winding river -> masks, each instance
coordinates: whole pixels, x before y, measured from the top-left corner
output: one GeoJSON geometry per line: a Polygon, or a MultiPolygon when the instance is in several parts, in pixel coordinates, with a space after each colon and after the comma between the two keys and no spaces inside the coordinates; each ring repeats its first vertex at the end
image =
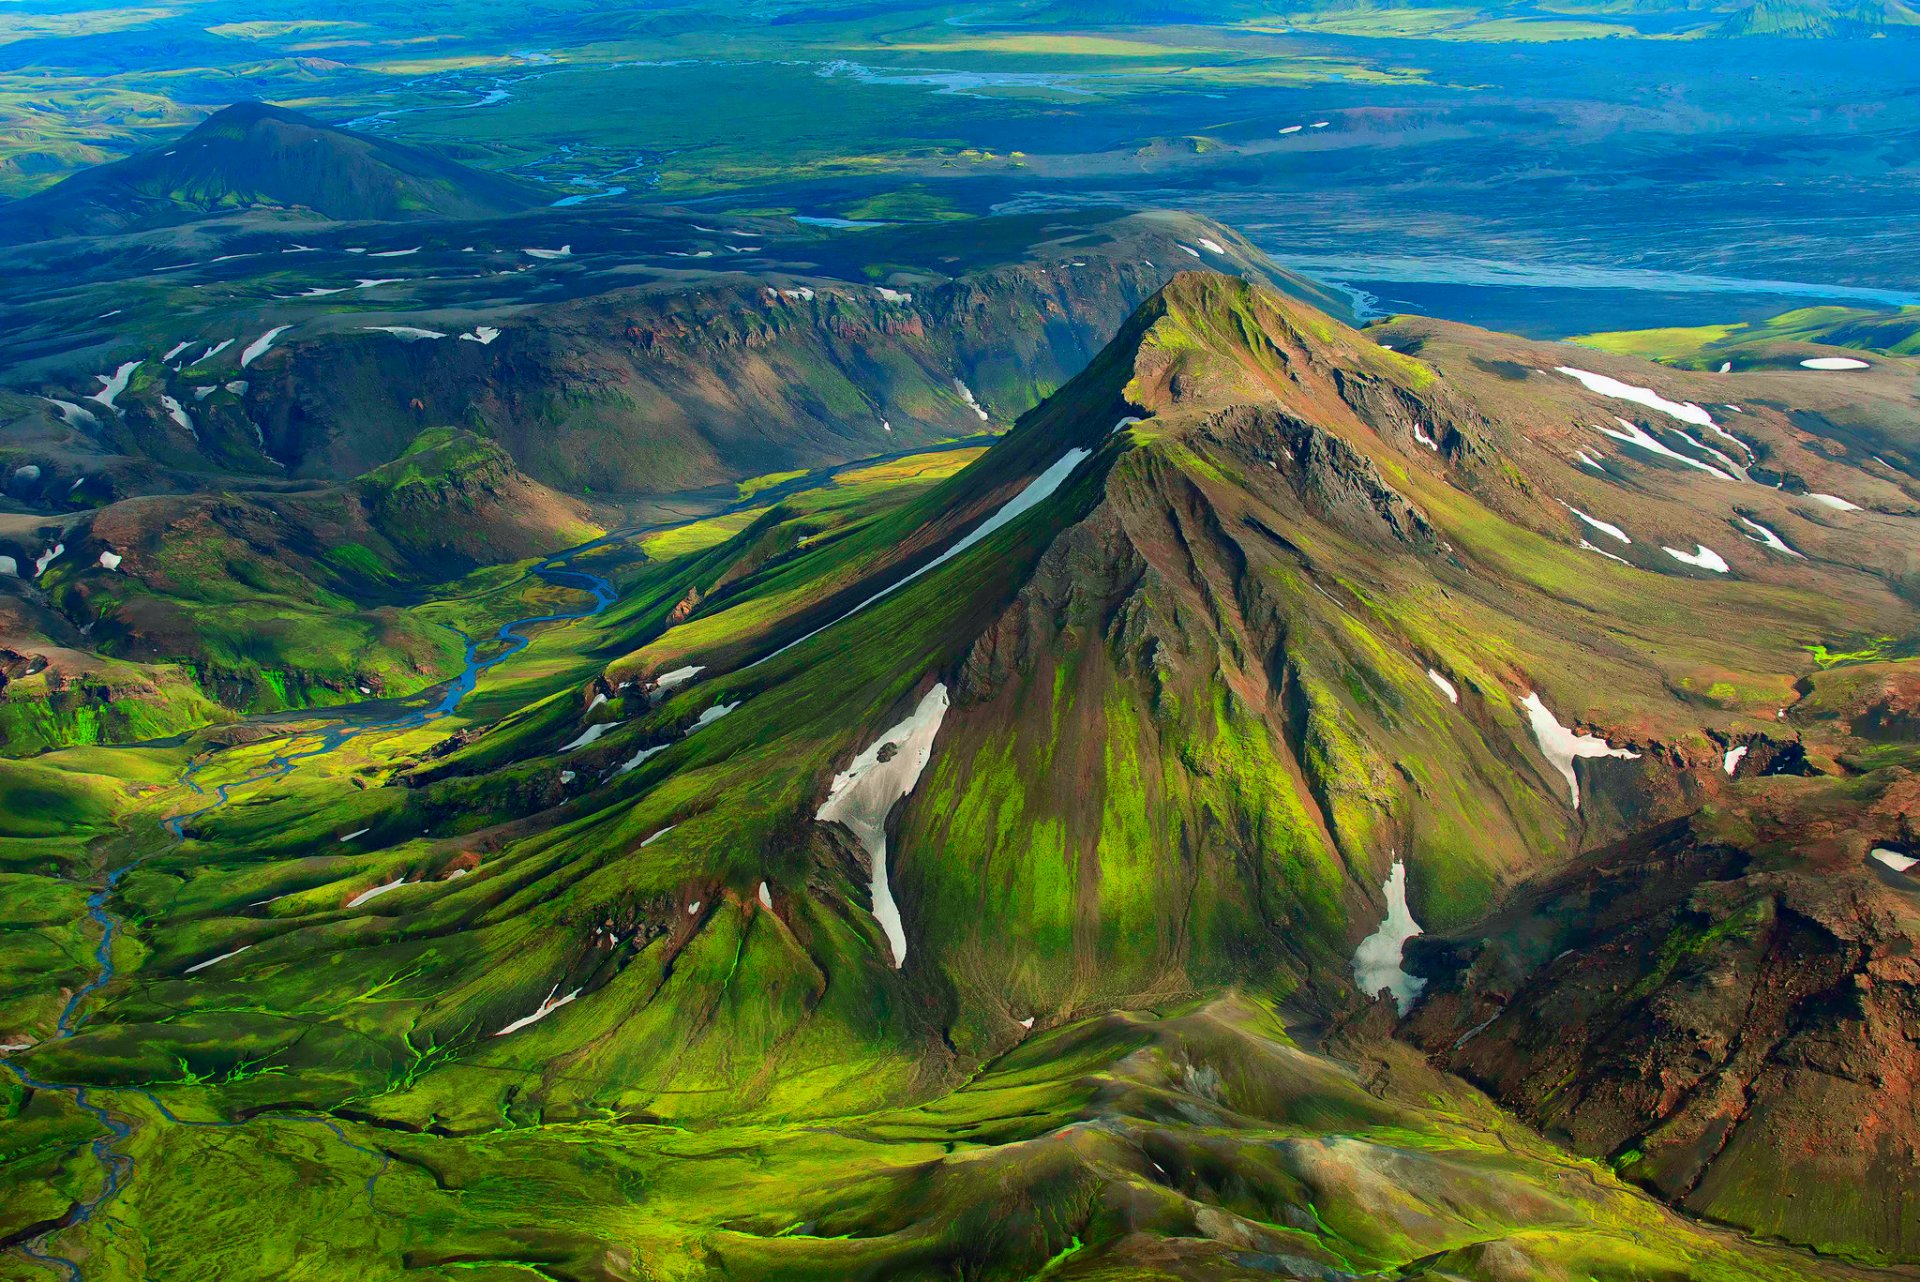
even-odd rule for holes
{"type": "MultiPolygon", "coordinates": [[[[194,778],[213,757],[212,752],[195,759],[180,781],[197,794],[211,798],[206,806],[168,818],[163,825],[176,840],[183,840],[185,824],[230,802],[234,789],[290,774],[300,761],[333,752],[350,740],[366,733],[413,728],[454,712],[475,689],[481,674],[526,648],[533,638],[521,629],[540,624],[569,622],[596,616],[613,604],[618,595],[610,580],[570,566],[575,557],[641,532],[631,530],[614,532],[552,556],[531,567],[528,574],[590,594],[592,604],[581,610],[525,616],[502,624],[493,638],[503,644],[487,658],[480,658],[478,642],[465,637],[465,664],[436,702],[382,720],[332,723],[321,732],[319,745],[303,751],[276,754],[261,771],[206,792],[194,778]]],[[[89,1086],[42,1081],[10,1058],[5,1063],[29,1089],[66,1094],[107,1131],[90,1145],[104,1177],[95,1196],[76,1205],[58,1226],[18,1246],[27,1257],[63,1272],[72,1282],[84,1282],[85,1273],[79,1261],[41,1249],[52,1234],[88,1221],[116,1196],[134,1170],[134,1159],[117,1148],[132,1132],[132,1123],[93,1100],[89,1086]]],[[[83,1002],[118,976],[112,953],[121,923],[108,906],[122,878],[153,855],[116,868],[87,900],[87,913],[101,928],[95,977],[72,994],[58,1019],[53,1040],[65,1040],[77,1034],[83,1002]]],[[[388,1157],[353,1141],[333,1118],[321,1114],[260,1114],[280,1121],[307,1122],[327,1127],[344,1145],[380,1159],[380,1167],[365,1183],[371,1205],[375,1184],[388,1165],[388,1157]]],[[[149,1091],[138,1091],[170,1124],[237,1128],[248,1121],[202,1122],[182,1120],[149,1091]]]]}
{"type": "MultiPolygon", "coordinates": [[[[321,729],[316,747],[274,754],[260,771],[206,791],[197,781],[198,774],[217,755],[217,749],[198,756],[181,776],[180,782],[208,803],[168,818],[163,825],[176,841],[184,840],[186,824],[229,803],[235,789],[289,775],[299,762],[333,752],[352,739],[371,732],[411,729],[452,713],[473,693],[482,674],[525,649],[533,638],[522,630],[540,624],[566,623],[599,616],[619,598],[611,581],[573,566],[574,559],[601,548],[701,518],[688,516],[664,522],[622,528],[555,554],[530,567],[528,575],[589,594],[592,603],[583,609],[521,617],[501,625],[492,638],[501,645],[485,659],[479,656],[479,643],[464,635],[464,665],[437,701],[377,720],[337,720],[321,729]]],[[[79,1261],[41,1249],[54,1234],[90,1220],[119,1193],[134,1170],[134,1159],[117,1147],[132,1133],[132,1122],[93,1100],[89,1086],[38,1080],[11,1058],[0,1057],[23,1084],[33,1089],[67,1095],[106,1130],[90,1144],[104,1176],[95,1196],[76,1205],[55,1227],[16,1245],[25,1256],[64,1273],[71,1282],[84,1282],[85,1273],[79,1261]]],[[[113,870],[87,901],[88,915],[100,926],[96,976],[73,993],[59,1017],[52,1041],[65,1040],[77,1034],[84,1000],[118,977],[111,950],[123,924],[108,907],[122,877],[155,856],[151,854],[113,870]]],[[[832,483],[841,473],[916,455],[981,446],[991,437],[977,436],[875,456],[815,470],[708,511],[709,518],[761,506],[832,483]]],[[[348,1148],[380,1159],[380,1167],[365,1183],[370,1205],[376,1183],[388,1167],[387,1155],[354,1142],[332,1117],[322,1114],[262,1113],[255,1117],[323,1125],[348,1148]]],[[[169,1124],[227,1128],[243,1126],[252,1120],[204,1122],[179,1118],[151,1092],[134,1088],[169,1124]]]]}

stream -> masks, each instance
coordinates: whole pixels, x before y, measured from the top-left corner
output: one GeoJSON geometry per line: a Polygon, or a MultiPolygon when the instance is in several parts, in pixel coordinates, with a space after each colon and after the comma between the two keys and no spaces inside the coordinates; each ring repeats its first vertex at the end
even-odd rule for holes
{"type": "MultiPolygon", "coordinates": [[[[481,659],[477,642],[465,636],[465,664],[437,702],[386,719],[356,723],[336,722],[322,730],[319,745],[305,751],[277,753],[260,772],[215,787],[209,795],[194,778],[213,757],[212,752],[195,759],[180,780],[196,794],[213,798],[203,807],[168,818],[163,825],[176,841],[183,840],[185,824],[230,802],[234,788],[288,775],[299,761],[333,752],[351,739],[370,732],[413,728],[453,712],[475,689],[481,674],[527,647],[533,638],[520,630],[537,624],[570,622],[599,615],[618,599],[611,581],[568,565],[572,558],[630,536],[638,531],[617,531],[550,557],[531,567],[528,574],[591,594],[592,604],[583,610],[526,616],[502,624],[493,638],[503,643],[494,654],[481,659]]],[[[92,1100],[89,1087],[38,1080],[9,1057],[6,1064],[29,1089],[67,1094],[108,1132],[92,1141],[91,1149],[104,1174],[100,1189],[91,1199],[77,1204],[58,1226],[18,1246],[28,1258],[62,1271],[71,1282],[84,1282],[85,1273],[78,1260],[40,1250],[40,1244],[53,1234],[90,1220],[114,1198],[134,1171],[134,1159],[116,1147],[132,1133],[132,1123],[92,1100]]],[[[87,913],[101,928],[95,977],[72,994],[58,1019],[53,1041],[74,1037],[83,1001],[118,976],[111,952],[121,924],[107,906],[121,879],[153,855],[116,868],[87,900],[87,913]]],[[[380,1157],[380,1167],[365,1183],[370,1205],[376,1181],[387,1168],[388,1157],[351,1140],[333,1118],[317,1114],[261,1114],[282,1120],[310,1122],[325,1126],[342,1142],[360,1153],[380,1157]]],[[[140,1092],[170,1124],[236,1128],[247,1122],[196,1122],[179,1118],[149,1091],[140,1092]]]]}
{"type": "MultiPolygon", "coordinates": [[[[533,638],[519,629],[541,624],[572,622],[600,615],[619,598],[611,581],[570,565],[575,558],[606,546],[697,519],[683,516],[672,520],[621,528],[553,555],[531,566],[527,574],[590,594],[592,605],[580,610],[525,616],[502,624],[491,639],[503,644],[487,658],[479,657],[479,643],[463,634],[465,664],[437,701],[384,719],[361,721],[338,720],[322,728],[318,745],[307,750],[276,753],[259,772],[205,790],[195,778],[219,751],[215,748],[195,758],[179,780],[194,793],[210,799],[206,805],[168,818],[162,824],[176,841],[184,840],[186,824],[229,803],[234,789],[289,775],[301,761],[331,753],[349,741],[369,732],[412,729],[454,712],[476,688],[480,675],[528,647],[533,638]]],[[[29,1089],[66,1094],[107,1131],[89,1145],[104,1174],[101,1188],[91,1199],[77,1204],[55,1227],[16,1245],[30,1259],[62,1271],[71,1282],[84,1282],[85,1272],[78,1261],[40,1249],[48,1237],[90,1220],[116,1196],[134,1170],[134,1159],[116,1147],[133,1132],[131,1122],[92,1100],[89,1087],[38,1080],[10,1057],[0,1058],[29,1089]]],[[[150,854],[113,870],[87,901],[87,913],[101,928],[95,977],[72,993],[57,1022],[53,1042],[75,1036],[82,1002],[118,976],[111,950],[122,924],[107,906],[123,876],[155,856],[150,854]]],[[[933,446],[923,446],[813,470],[707,512],[710,517],[761,506],[832,483],[840,473],[915,455],[982,445],[989,437],[969,437],[933,446]]],[[[380,1168],[365,1182],[368,1202],[390,1159],[350,1139],[333,1118],[324,1114],[258,1114],[283,1121],[309,1122],[326,1126],[346,1146],[381,1159],[380,1168]]],[[[180,1119],[151,1092],[136,1089],[170,1124],[227,1128],[244,1126],[249,1121],[205,1122],[180,1119]]]]}

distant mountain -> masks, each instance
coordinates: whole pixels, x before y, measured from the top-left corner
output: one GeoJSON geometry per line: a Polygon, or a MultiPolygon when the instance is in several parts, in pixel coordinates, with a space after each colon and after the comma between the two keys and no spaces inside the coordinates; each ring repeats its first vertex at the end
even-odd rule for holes
{"type": "Polygon", "coordinates": [[[253,209],[283,210],[336,221],[490,217],[543,204],[540,194],[513,180],[477,171],[413,147],[346,131],[293,111],[261,103],[241,103],[215,113],[175,143],[76,174],[53,187],[0,210],[0,240],[21,242],[66,236],[138,230],[253,209]]]}
{"type": "Polygon", "coordinates": [[[1920,12],[1898,0],[1865,0],[1861,3],[1842,3],[1831,0],[1761,0],[1737,8],[1713,34],[1732,37],[1769,35],[1808,38],[1879,35],[1903,29],[1920,32],[1920,12]]]}
{"type": "Polygon", "coordinates": [[[1608,7],[1604,20],[1589,6],[1553,0],[1524,6],[1494,2],[1468,8],[1435,0],[1390,0],[1386,3],[1357,3],[1353,0],[1115,0],[1111,3],[1093,3],[1089,0],[1054,0],[1036,13],[1037,21],[1049,25],[1131,25],[1168,23],[1317,22],[1329,19],[1358,20],[1395,10],[1444,12],[1448,20],[1463,26],[1506,19],[1538,23],[1559,19],[1620,21],[1620,33],[1631,34],[1629,23],[1637,19],[1677,20],[1694,34],[1718,37],[1778,36],[1803,38],[1876,35],[1907,30],[1920,32],[1920,12],[1900,0],[1713,0],[1696,5],[1675,0],[1628,0],[1608,7]]]}

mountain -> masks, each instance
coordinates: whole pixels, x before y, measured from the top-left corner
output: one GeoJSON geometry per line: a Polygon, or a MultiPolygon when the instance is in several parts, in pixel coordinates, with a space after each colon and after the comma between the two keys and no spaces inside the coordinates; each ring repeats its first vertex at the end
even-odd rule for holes
{"type": "Polygon", "coordinates": [[[216,112],[173,143],[79,173],[43,191],[0,208],[0,241],[20,243],[64,236],[108,234],[162,227],[207,217],[259,211],[330,221],[458,219],[496,216],[545,204],[540,194],[511,179],[480,172],[413,147],[336,128],[295,111],[262,103],[239,103],[216,112]]]}
{"type": "MultiPolygon", "coordinates": [[[[1619,1172],[1562,1150],[1391,1033],[1423,1038],[1422,977],[1447,1032],[1510,989],[1451,998],[1444,967],[1396,946],[1419,926],[1447,939],[1443,956],[1498,955],[1534,890],[1572,868],[1684,839],[1711,849],[1675,876],[1723,880],[1774,839],[1739,817],[1814,804],[1829,833],[1878,831],[1903,809],[1917,494],[1910,366],[1712,376],[1413,318],[1359,331],[1256,281],[1187,271],[1151,295],[1092,361],[987,448],[924,450],[779,483],[725,515],[593,541],[528,577],[467,584],[444,605],[518,627],[530,642],[418,717],[275,718],[152,744],[0,763],[0,785],[43,795],[16,897],[56,906],[94,868],[116,869],[98,910],[127,933],[97,974],[85,925],[49,927],[44,965],[7,971],[7,1025],[23,1087],[1,1101],[41,1142],[7,1165],[9,1232],[111,1276],[163,1275],[188,1258],[227,1277],[260,1275],[259,1189],[313,1242],[312,1270],[384,1278],[427,1267],[619,1277],[674,1269],[693,1277],[1840,1277],[1913,1248],[1870,1227],[1902,1217],[1906,1178],[1862,1181],[1816,1259],[1686,1221],[1632,1181],[1681,1202],[1700,1109],[1619,1172]]],[[[1851,920],[1847,893],[1804,892],[1842,947],[1795,923],[1776,959],[1758,882],[1723,904],[1653,886],[1570,944],[1682,957],[1633,972],[1677,1001],[1702,987],[1691,962],[1756,931],[1783,1022],[1885,984],[1865,1008],[1874,1030],[1906,1019],[1898,922],[1920,890],[1889,879],[1851,920]]],[[[1480,1077],[1526,1116],[1563,1126],[1534,1090],[1568,1039],[1530,1025],[1628,1001],[1595,984],[1516,1003],[1480,1077]]],[[[1828,1127],[1840,1169],[1880,1171],[1907,1130],[1828,1127]]],[[[1806,1171],[1804,1127],[1751,1125],[1742,1147],[1806,1171]]],[[[1596,1035],[1583,1080],[1622,1084],[1635,1060],[1596,1035]]],[[[1560,1139],[1595,1153],[1621,1086],[1560,1139]]],[[[1814,1073],[1797,1102],[1865,1098],[1814,1073]]],[[[1820,850],[1825,869],[1864,855],[1851,834],[1820,850]]]]}
{"type": "MultiPolygon", "coordinates": [[[[1052,0],[1034,16],[1049,25],[1124,25],[1249,22],[1318,24],[1331,20],[1350,24],[1352,34],[1401,34],[1391,24],[1377,25],[1398,15],[1416,18],[1424,10],[1435,16],[1426,27],[1513,24],[1534,24],[1550,31],[1554,22],[1584,22],[1564,38],[1591,38],[1596,34],[1629,35],[1668,33],[1678,29],[1697,36],[1720,38],[1761,37],[1821,38],[1887,36],[1920,30],[1920,12],[1900,0],[1722,0],[1710,3],[1676,3],[1672,0],[1630,0],[1607,7],[1612,32],[1595,32],[1596,13],[1587,5],[1555,3],[1525,6],[1495,3],[1468,8],[1432,3],[1355,4],[1352,0],[1214,0],[1127,0],[1115,6],[1091,5],[1082,0],[1052,0]]],[[[1488,38],[1515,38],[1508,33],[1488,38]]]]}
{"type": "Polygon", "coordinates": [[[1752,36],[1778,36],[1799,38],[1874,37],[1920,32],[1920,11],[1900,0],[1758,0],[1736,7],[1712,34],[1729,37],[1752,36]]]}
{"type": "Polygon", "coordinates": [[[545,248],[512,220],[377,238],[364,229],[245,235],[206,251],[209,261],[150,275],[152,297],[125,299],[126,261],[42,266],[37,279],[57,278],[22,331],[58,345],[15,382],[38,397],[0,401],[0,449],[38,476],[14,496],[58,511],[105,489],[116,496],[204,485],[203,473],[346,480],[393,459],[429,424],[459,423],[500,442],[529,476],[571,492],[631,498],[730,483],[998,429],[1078,372],[1145,299],[1196,254],[1331,308],[1336,301],[1210,220],[1164,212],[1079,211],[982,219],[954,228],[825,230],[774,218],[608,215],[556,210],[545,248]],[[90,399],[126,365],[125,384],[108,407],[90,399]],[[111,312],[111,340],[100,341],[100,313],[111,312]],[[68,497],[82,475],[94,490],[68,497]]]}

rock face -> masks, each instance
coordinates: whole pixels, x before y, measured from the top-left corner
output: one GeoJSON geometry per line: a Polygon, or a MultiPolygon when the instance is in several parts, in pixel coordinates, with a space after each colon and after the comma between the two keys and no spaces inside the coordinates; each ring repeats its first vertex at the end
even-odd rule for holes
{"type": "Polygon", "coordinates": [[[1870,857],[1873,847],[1910,849],[1920,805],[1920,776],[1895,766],[1853,780],[1797,779],[1612,847],[1521,895],[1518,903],[1473,937],[1416,941],[1412,966],[1432,981],[1427,999],[1402,1033],[1540,1127],[1690,1210],[1757,1232],[1828,1250],[1901,1260],[1920,1251],[1920,1119],[1914,1090],[1920,1085],[1920,882],[1870,857]]]}
{"type": "Polygon", "coordinates": [[[657,494],[852,459],[1000,428],[1080,370],[1166,275],[1137,261],[1092,255],[1072,274],[1016,263],[914,290],[910,304],[888,302],[866,286],[819,284],[799,299],[762,287],[729,285],[696,290],[628,290],[540,309],[533,323],[513,324],[493,344],[386,341],[385,336],[349,333],[291,342],[257,363],[244,406],[262,430],[265,453],[301,475],[350,475],[388,459],[427,422],[479,423],[534,478],[570,491],[610,495],[657,494]],[[985,406],[985,420],[956,386],[956,379],[985,406]]]}

